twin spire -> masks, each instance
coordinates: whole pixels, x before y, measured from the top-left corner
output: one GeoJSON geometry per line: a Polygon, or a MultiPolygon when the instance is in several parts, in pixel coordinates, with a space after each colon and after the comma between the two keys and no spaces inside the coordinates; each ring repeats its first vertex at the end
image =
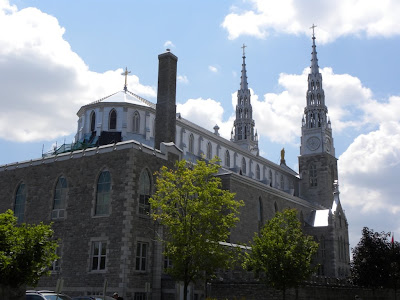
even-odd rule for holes
{"type": "Polygon", "coordinates": [[[255,123],[252,116],[251,94],[248,87],[246,66],[245,57],[245,49],[246,47],[243,43],[242,50],[243,48],[243,53],[242,57],[243,61],[242,65],[241,76],[240,88],[237,93],[236,118],[234,122],[234,127],[231,133],[231,140],[238,145],[243,148],[251,152],[256,155],[260,154],[259,153],[258,144],[258,136],[255,130],[255,123]]]}
{"type": "Polygon", "coordinates": [[[241,80],[240,89],[243,90],[247,90],[248,88],[247,77],[246,68],[245,57],[246,59],[245,53],[245,49],[247,46],[246,47],[244,43],[242,47],[241,47],[243,50],[243,57],[242,55],[243,60],[241,74],[241,80]]]}
{"type": "Polygon", "coordinates": [[[313,24],[313,25],[309,28],[313,30],[312,41],[313,39],[312,52],[311,67],[311,73],[313,74],[317,74],[319,73],[319,69],[317,55],[315,41],[315,35],[314,30],[317,26],[313,24]]]}

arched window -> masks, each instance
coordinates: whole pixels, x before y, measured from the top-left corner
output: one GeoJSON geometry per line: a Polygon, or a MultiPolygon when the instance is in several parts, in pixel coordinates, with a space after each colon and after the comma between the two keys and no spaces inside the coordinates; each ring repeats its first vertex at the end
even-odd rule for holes
{"type": "Polygon", "coordinates": [[[96,115],[95,111],[93,111],[91,112],[90,121],[91,122],[90,125],[91,123],[90,128],[91,132],[94,132],[95,131],[95,127],[96,115]]]}
{"type": "Polygon", "coordinates": [[[309,168],[309,183],[310,187],[316,187],[317,185],[317,170],[315,165],[313,164],[311,164],[309,168]]]}
{"type": "Polygon", "coordinates": [[[210,142],[208,142],[207,145],[207,149],[206,158],[208,159],[212,159],[212,146],[210,142]]]}
{"type": "Polygon", "coordinates": [[[109,171],[103,171],[100,175],[98,179],[97,186],[96,200],[95,215],[108,215],[109,213],[110,198],[111,188],[111,177],[109,171]]]}
{"type": "Polygon", "coordinates": [[[276,202],[274,202],[274,208],[276,214],[278,211],[278,206],[276,202]]]}
{"type": "Polygon", "coordinates": [[[20,223],[24,222],[25,207],[26,199],[26,187],[24,183],[21,183],[18,187],[15,198],[14,209],[14,214],[16,218],[17,216],[17,222],[20,223]]]}
{"type": "Polygon", "coordinates": [[[238,130],[238,140],[242,140],[242,128],[240,125],[237,130],[238,130]]]}
{"type": "Polygon", "coordinates": [[[187,150],[191,153],[194,153],[194,138],[193,134],[190,134],[189,139],[189,149],[187,150]]]}
{"type": "Polygon", "coordinates": [[[116,109],[112,109],[109,115],[109,129],[111,130],[115,130],[116,128],[117,118],[117,114],[115,110],[116,109]]]}
{"type": "Polygon", "coordinates": [[[284,184],[284,178],[282,174],[280,177],[280,187],[283,191],[284,187],[285,189],[284,184]]]}
{"type": "Polygon", "coordinates": [[[135,110],[133,117],[133,130],[131,130],[135,133],[139,133],[140,129],[140,116],[138,112],[136,111],[135,110]]]}
{"type": "Polygon", "coordinates": [[[272,170],[269,170],[269,183],[272,188],[273,183],[273,179],[272,170]]]}
{"type": "Polygon", "coordinates": [[[262,199],[263,198],[259,197],[258,206],[258,221],[261,223],[263,223],[263,208],[262,199]]]}
{"type": "Polygon", "coordinates": [[[141,173],[139,181],[139,214],[148,215],[149,215],[150,211],[150,207],[149,200],[151,192],[151,186],[149,173],[145,170],[144,169],[141,173]]]}
{"type": "Polygon", "coordinates": [[[246,168],[246,161],[244,157],[242,159],[242,170],[243,174],[246,174],[247,173],[246,168]]]}
{"type": "Polygon", "coordinates": [[[230,155],[229,150],[226,150],[225,155],[225,164],[229,169],[230,165],[230,155]]]}
{"type": "Polygon", "coordinates": [[[67,186],[67,180],[62,176],[61,175],[58,179],[55,189],[53,203],[52,219],[64,218],[65,206],[66,206],[67,186]]]}
{"type": "Polygon", "coordinates": [[[260,180],[260,168],[258,164],[256,166],[256,179],[259,180],[260,180]]]}
{"type": "Polygon", "coordinates": [[[320,245],[319,249],[321,253],[321,257],[324,258],[325,258],[325,240],[324,236],[321,236],[320,241],[320,245]]]}

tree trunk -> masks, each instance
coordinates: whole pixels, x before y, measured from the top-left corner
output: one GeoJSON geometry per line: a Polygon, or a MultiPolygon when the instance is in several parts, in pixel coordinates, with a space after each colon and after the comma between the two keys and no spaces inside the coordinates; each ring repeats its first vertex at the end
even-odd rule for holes
{"type": "Polygon", "coordinates": [[[184,285],[184,300],[187,300],[187,292],[188,288],[188,284],[185,280],[184,285]]]}

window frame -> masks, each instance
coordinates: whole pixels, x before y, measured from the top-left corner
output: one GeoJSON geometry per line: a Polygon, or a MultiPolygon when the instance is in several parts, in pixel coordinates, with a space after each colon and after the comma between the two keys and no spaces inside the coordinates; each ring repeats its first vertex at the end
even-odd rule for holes
{"type": "Polygon", "coordinates": [[[93,110],[90,115],[90,131],[92,132],[96,131],[96,112],[93,110]]]}
{"type": "Polygon", "coordinates": [[[65,211],[68,193],[68,182],[66,178],[62,175],[58,177],[56,185],[54,189],[53,205],[51,217],[53,219],[61,219],[65,218],[65,211]]]}
{"type": "Polygon", "coordinates": [[[243,174],[247,174],[247,163],[245,158],[243,156],[242,159],[242,172],[243,174]]]}
{"type": "Polygon", "coordinates": [[[259,180],[260,180],[261,177],[260,168],[259,164],[256,164],[256,179],[259,180]]]}
{"type": "Polygon", "coordinates": [[[109,126],[109,130],[116,130],[117,128],[117,113],[115,109],[114,108],[112,109],[111,110],[109,114],[109,120],[108,124],[109,126]]]}
{"type": "Polygon", "coordinates": [[[189,136],[188,148],[188,152],[193,154],[194,152],[194,136],[192,132],[189,136]]]}
{"type": "Polygon", "coordinates": [[[92,241],[91,246],[90,272],[102,272],[106,271],[107,263],[107,253],[108,245],[107,241],[103,240],[100,240],[96,241],[92,241]],[[100,246],[96,249],[99,249],[97,254],[95,254],[95,251],[96,247],[94,247],[98,244],[100,246]],[[95,259],[97,259],[97,263],[95,263],[95,259]],[[95,264],[97,266],[94,268],[95,264]],[[104,249],[104,254],[103,252],[104,249]],[[103,264],[101,263],[104,262],[103,264]]]}
{"type": "Polygon", "coordinates": [[[206,158],[209,160],[213,159],[212,158],[212,146],[211,142],[208,142],[207,145],[206,158]]]}
{"type": "Polygon", "coordinates": [[[137,111],[135,111],[133,115],[133,123],[132,132],[135,133],[139,133],[140,131],[140,113],[137,111]]]}
{"type": "MultiPolygon", "coordinates": [[[[110,172],[107,170],[103,170],[99,175],[97,180],[96,187],[96,198],[94,212],[94,216],[108,216],[110,213],[111,196],[112,186],[112,181],[110,172]],[[101,190],[103,190],[106,184],[108,184],[108,191],[99,191],[99,186],[101,186],[101,190]],[[104,181],[100,182],[105,175],[103,174],[108,174],[108,181],[104,181]],[[107,198],[107,203],[105,203],[105,198],[107,198]],[[103,207],[103,211],[99,209],[103,207]],[[102,202],[104,203],[99,203],[102,202]]],[[[103,179],[106,180],[107,178],[103,179]]]]}
{"type": "Polygon", "coordinates": [[[230,167],[230,154],[229,150],[226,150],[225,153],[225,164],[229,169],[230,167]]]}
{"type": "Polygon", "coordinates": [[[317,173],[317,169],[315,164],[310,164],[309,169],[309,186],[312,187],[316,187],[318,186],[317,173]]]}
{"type": "Polygon", "coordinates": [[[138,241],[136,246],[135,263],[135,271],[144,272],[146,272],[148,268],[147,266],[148,262],[148,253],[149,243],[141,241],[138,241]]]}
{"type": "Polygon", "coordinates": [[[17,218],[17,223],[21,224],[22,223],[24,222],[25,218],[26,198],[27,200],[26,184],[22,181],[18,186],[16,192],[15,191],[14,208],[14,214],[17,218]]]}
{"type": "Polygon", "coordinates": [[[138,192],[139,196],[138,203],[138,211],[139,215],[145,215],[149,216],[150,214],[150,205],[149,200],[151,196],[152,186],[151,177],[149,172],[146,169],[141,172],[139,179],[139,183],[138,185],[139,187],[138,192]]]}

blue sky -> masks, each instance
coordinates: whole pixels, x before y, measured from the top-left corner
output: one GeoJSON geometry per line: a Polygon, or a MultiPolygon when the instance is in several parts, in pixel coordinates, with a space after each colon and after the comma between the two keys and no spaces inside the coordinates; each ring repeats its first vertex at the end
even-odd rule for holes
{"type": "Polygon", "coordinates": [[[318,56],[339,166],[339,180],[342,204],[346,212],[349,223],[351,248],[357,244],[363,225],[378,231],[392,231],[400,233],[398,190],[398,179],[400,172],[400,61],[398,57],[400,42],[400,4],[393,0],[383,2],[347,0],[307,1],[282,0],[278,2],[269,0],[195,1],[174,0],[126,1],[0,0],[0,25],[2,29],[0,36],[0,165],[40,157],[43,147],[46,152],[55,144],[73,141],[77,123],[76,113],[80,106],[123,89],[124,79],[120,74],[126,66],[131,72],[128,81],[129,89],[147,99],[156,103],[158,55],[168,48],[179,58],[177,96],[178,110],[183,116],[210,130],[218,123],[222,135],[228,138],[233,122],[235,95],[240,83],[242,44],[246,44],[246,61],[249,86],[252,90],[253,115],[259,135],[261,154],[274,162],[279,163],[281,147],[285,147],[287,164],[296,170],[299,150],[301,118],[305,103],[306,80],[311,56],[311,24],[317,24],[315,31],[318,56]]]}

